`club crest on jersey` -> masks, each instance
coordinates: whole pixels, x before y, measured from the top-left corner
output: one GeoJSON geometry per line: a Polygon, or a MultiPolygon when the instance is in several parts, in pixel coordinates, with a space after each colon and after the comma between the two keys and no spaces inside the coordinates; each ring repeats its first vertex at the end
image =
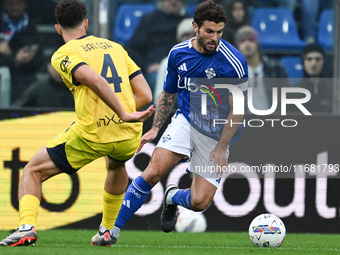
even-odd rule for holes
{"type": "Polygon", "coordinates": [[[66,73],[67,73],[67,69],[68,67],[71,63],[71,61],[69,61],[69,56],[66,56],[64,60],[61,61],[60,66],[61,71],[65,72],[66,73]]]}
{"type": "Polygon", "coordinates": [[[211,79],[215,77],[216,75],[216,73],[214,69],[213,68],[209,68],[205,70],[206,76],[207,74],[208,79],[211,79]]]}
{"type": "Polygon", "coordinates": [[[162,138],[163,143],[167,142],[167,141],[171,140],[171,138],[170,134],[168,134],[162,138]]]}

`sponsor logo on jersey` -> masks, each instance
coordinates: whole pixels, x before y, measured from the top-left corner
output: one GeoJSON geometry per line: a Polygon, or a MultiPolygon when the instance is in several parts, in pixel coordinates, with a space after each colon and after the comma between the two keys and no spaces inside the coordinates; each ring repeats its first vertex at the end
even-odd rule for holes
{"type": "MultiPolygon", "coordinates": [[[[206,94],[207,94],[211,97],[214,102],[215,106],[217,106],[217,102],[213,94],[215,94],[221,106],[222,106],[222,102],[220,97],[216,90],[211,86],[206,84],[197,84],[191,81],[193,80],[190,78],[185,77],[184,80],[184,86],[180,87],[179,85],[178,88],[185,89],[186,89],[192,93],[194,93],[198,91],[203,92],[202,97],[202,105],[205,101],[206,103],[206,94]]],[[[215,74],[216,75],[215,71],[211,68],[209,69],[212,69],[215,74]]]]}
{"type": "Polygon", "coordinates": [[[97,127],[108,126],[110,123],[115,124],[120,124],[124,123],[124,121],[120,119],[118,115],[114,114],[113,115],[111,118],[106,115],[102,118],[97,121],[97,127]]]}

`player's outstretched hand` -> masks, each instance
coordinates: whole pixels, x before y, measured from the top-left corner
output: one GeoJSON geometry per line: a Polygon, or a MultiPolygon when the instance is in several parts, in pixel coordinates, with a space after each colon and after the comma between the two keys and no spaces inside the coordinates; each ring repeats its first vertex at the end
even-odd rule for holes
{"type": "Polygon", "coordinates": [[[158,133],[158,129],[157,128],[153,128],[150,130],[142,136],[141,140],[140,145],[137,150],[136,153],[140,152],[140,151],[144,145],[145,144],[155,139],[158,133]]]}
{"type": "Polygon", "coordinates": [[[149,108],[144,111],[139,111],[130,113],[125,115],[123,121],[128,122],[143,122],[151,116],[155,111],[154,105],[151,105],[149,108]]]}
{"type": "Polygon", "coordinates": [[[214,161],[214,165],[217,173],[222,176],[223,175],[223,171],[222,171],[224,167],[227,167],[228,161],[228,160],[226,156],[226,151],[224,150],[222,150],[217,147],[212,151],[211,150],[210,157],[210,161],[214,161]],[[217,167],[218,166],[220,167],[217,167]]]}

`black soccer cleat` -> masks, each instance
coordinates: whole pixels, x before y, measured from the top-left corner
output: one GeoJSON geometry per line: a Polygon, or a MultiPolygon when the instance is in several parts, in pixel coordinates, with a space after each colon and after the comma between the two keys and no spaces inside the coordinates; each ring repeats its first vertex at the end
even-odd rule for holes
{"type": "Polygon", "coordinates": [[[167,233],[172,231],[175,227],[177,221],[178,213],[178,205],[174,204],[166,204],[166,199],[168,194],[170,190],[175,189],[177,189],[177,186],[173,184],[169,185],[168,185],[166,189],[165,194],[162,210],[161,215],[160,222],[162,230],[167,233]]]}

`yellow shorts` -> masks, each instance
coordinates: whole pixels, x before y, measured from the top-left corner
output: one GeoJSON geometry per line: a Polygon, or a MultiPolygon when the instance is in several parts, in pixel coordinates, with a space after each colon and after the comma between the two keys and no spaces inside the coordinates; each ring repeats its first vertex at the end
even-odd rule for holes
{"type": "Polygon", "coordinates": [[[104,156],[108,156],[117,161],[125,162],[133,156],[140,143],[141,133],[132,139],[119,141],[108,143],[99,143],[90,141],[83,138],[77,131],[77,127],[73,124],[68,129],[51,140],[47,144],[47,151],[50,157],[57,167],[68,174],[72,174],[84,166],[96,159],[104,156]]]}

